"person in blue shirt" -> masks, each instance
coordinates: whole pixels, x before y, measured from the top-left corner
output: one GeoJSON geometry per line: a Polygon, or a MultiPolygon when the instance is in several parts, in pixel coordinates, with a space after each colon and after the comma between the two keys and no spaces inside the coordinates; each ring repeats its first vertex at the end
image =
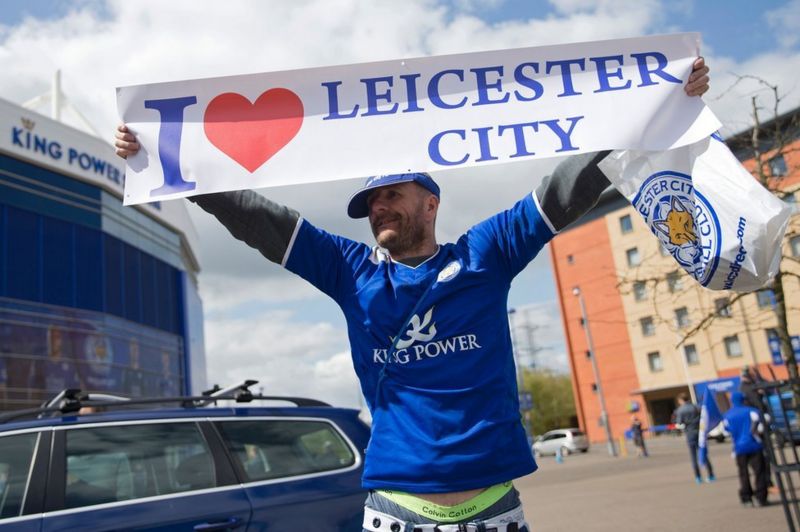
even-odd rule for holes
{"type": "Polygon", "coordinates": [[[731,435],[734,453],[738,469],[740,484],[739,494],[741,503],[746,506],[753,506],[752,499],[754,495],[758,506],[764,506],[768,505],[767,494],[767,474],[762,437],[764,430],[760,412],[755,407],[744,405],[744,396],[740,391],[732,392],[731,398],[732,408],[725,413],[723,418],[724,426],[731,435]],[[755,477],[755,492],[752,488],[748,468],[752,470],[755,477]]]}
{"type": "MultiPolygon", "coordinates": [[[[336,301],[345,315],[354,367],[373,420],[372,434],[366,453],[362,483],[369,490],[362,529],[374,532],[420,529],[441,531],[490,529],[512,532],[529,531],[512,481],[537,469],[520,417],[514,361],[507,316],[507,298],[512,280],[555,234],[591,208],[609,183],[596,164],[609,152],[583,154],[565,159],[537,188],[508,209],[473,226],[454,243],[438,244],[434,230],[442,192],[428,173],[410,173],[371,177],[351,198],[347,210],[349,217],[368,218],[377,246],[369,246],[322,230],[288,207],[279,205],[250,190],[196,196],[189,199],[217,218],[238,239],[261,252],[268,259],[301,276],[336,301]]],[[[686,94],[699,96],[708,89],[708,69],[699,57],[685,87],[686,94]]],[[[117,131],[117,154],[125,158],[140,149],[134,134],[123,125],[117,131]]]]}

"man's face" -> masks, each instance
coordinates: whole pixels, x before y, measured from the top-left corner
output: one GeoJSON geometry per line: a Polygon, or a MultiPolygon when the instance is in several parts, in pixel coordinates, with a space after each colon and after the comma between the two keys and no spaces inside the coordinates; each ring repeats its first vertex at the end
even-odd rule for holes
{"type": "Polygon", "coordinates": [[[420,186],[411,182],[377,188],[367,198],[370,226],[378,245],[388,250],[391,254],[396,255],[402,254],[418,245],[424,240],[426,223],[426,200],[430,193],[420,186]]]}

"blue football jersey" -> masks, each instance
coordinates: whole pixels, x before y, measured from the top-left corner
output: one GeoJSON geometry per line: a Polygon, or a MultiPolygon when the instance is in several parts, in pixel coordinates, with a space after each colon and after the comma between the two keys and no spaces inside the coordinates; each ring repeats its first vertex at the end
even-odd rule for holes
{"type": "Polygon", "coordinates": [[[532,193],[511,208],[475,225],[454,243],[441,245],[436,254],[415,268],[392,261],[383,250],[324,232],[302,219],[284,261],[286,268],[307,280],[338,302],[346,318],[354,366],[373,418],[372,436],[366,454],[363,483],[367,489],[390,489],[421,493],[461,491],[489,486],[533,472],[537,468],[520,419],[515,369],[507,315],[507,299],[511,281],[554,235],[532,193]],[[390,349],[397,335],[396,351],[390,349]]]}

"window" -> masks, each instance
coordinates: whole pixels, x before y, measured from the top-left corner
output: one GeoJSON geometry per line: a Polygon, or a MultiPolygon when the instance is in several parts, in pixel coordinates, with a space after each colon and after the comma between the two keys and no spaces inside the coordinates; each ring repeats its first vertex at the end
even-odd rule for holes
{"type": "Polygon", "coordinates": [[[663,370],[662,360],[659,352],[651,352],[647,354],[648,362],[651,372],[659,372],[663,370]]]}
{"type": "Polygon", "coordinates": [[[796,257],[800,257],[800,235],[796,235],[790,238],[790,244],[791,252],[792,256],[796,257]]]}
{"type": "Polygon", "coordinates": [[[624,215],[619,219],[620,227],[621,231],[623,234],[632,232],[633,230],[632,220],[630,215],[624,215]]]}
{"type": "Polygon", "coordinates": [[[783,153],[771,158],[768,162],[770,173],[772,177],[781,177],[787,175],[788,168],[783,153]]]}
{"type": "Polygon", "coordinates": [[[633,267],[640,265],[641,259],[639,253],[638,248],[631,248],[626,251],[626,255],[628,266],[633,267]]]}
{"type": "Polygon", "coordinates": [[[585,355],[587,359],[591,359],[592,355],[590,350],[586,350],[585,353],[585,355]]]}
{"type": "Polygon", "coordinates": [[[728,336],[723,339],[727,356],[732,358],[741,357],[742,355],[742,349],[737,334],[732,336],[728,336]]]}
{"type": "Polygon", "coordinates": [[[566,260],[568,264],[572,264],[574,263],[574,259],[573,255],[569,254],[568,256],[567,254],[566,260]]]}
{"type": "Polygon", "coordinates": [[[633,284],[633,289],[634,299],[637,301],[641,301],[645,300],[647,295],[646,290],[646,282],[642,281],[638,281],[633,284]]]}
{"type": "Polygon", "coordinates": [[[642,331],[642,336],[651,336],[655,334],[655,326],[651,317],[640,318],[640,324],[642,331]]]}
{"type": "Polygon", "coordinates": [[[0,438],[0,518],[16,517],[22,515],[24,496],[29,477],[34,451],[39,433],[25,433],[0,438]]]}
{"type": "Polygon", "coordinates": [[[673,293],[678,291],[682,289],[682,281],[680,277],[680,272],[676,270],[668,274],[666,278],[669,292],[673,293]]]}
{"type": "Polygon", "coordinates": [[[231,453],[237,460],[248,480],[253,481],[296,476],[345,468],[355,464],[355,456],[351,449],[331,424],[318,421],[291,420],[269,421],[232,421],[220,422],[219,426],[231,453]]]}
{"type": "Polygon", "coordinates": [[[775,295],[773,291],[769,289],[765,289],[767,290],[762,290],[756,293],[757,301],[759,308],[771,307],[775,305],[775,295]]]}
{"type": "Polygon", "coordinates": [[[699,365],[699,357],[695,344],[689,344],[684,346],[684,353],[686,361],[688,365],[699,365]]]}
{"type": "Polygon", "coordinates": [[[687,327],[690,323],[689,315],[688,311],[686,307],[682,307],[675,310],[675,316],[676,324],[678,328],[683,328],[687,327]]]}
{"type": "Polygon", "coordinates": [[[726,318],[730,318],[732,315],[732,310],[729,303],[729,299],[726,297],[724,298],[718,298],[714,300],[715,307],[717,316],[726,318]]]}
{"type": "Polygon", "coordinates": [[[67,474],[65,496],[65,508],[73,508],[215,487],[217,483],[212,457],[196,424],[192,423],[167,424],[110,426],[104,427],[73,429],[67,432],[66,448],[67,460],[67,474]]]}

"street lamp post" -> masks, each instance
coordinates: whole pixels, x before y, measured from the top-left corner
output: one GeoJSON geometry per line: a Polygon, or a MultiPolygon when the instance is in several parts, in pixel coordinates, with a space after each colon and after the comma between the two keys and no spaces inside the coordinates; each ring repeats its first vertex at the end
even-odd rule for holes
{"type": "Polygon", "coordinates": [[[607,444],[609,455],[616,457],[617,453],[612,434],[600,377],[596,359],[596,353],[594,348],[588,319],[582,294],[579,287],[574,287],[573,293],[578,299],[580,307],[582,319],[594,375],[596,389],[600,402],[602,423],[605,429],[607,440],[607,444]]]}
{"type": "MultiPolygon", "coordinates": [[[[517,310],[511,307],[508,311],[509,331],[510,329],[512,353],[514,358],[516,373],[518,392],[518,398],[523,392],[524,380],[519,359],[513,317],[517,310]]],[[[527,421],[523,425],[530,443],[532,435],[532,429],[527,421]]],[[[520,414],[524,421],[525,417],[525,411],[524,413],[520,407],[520,414]]]]}

